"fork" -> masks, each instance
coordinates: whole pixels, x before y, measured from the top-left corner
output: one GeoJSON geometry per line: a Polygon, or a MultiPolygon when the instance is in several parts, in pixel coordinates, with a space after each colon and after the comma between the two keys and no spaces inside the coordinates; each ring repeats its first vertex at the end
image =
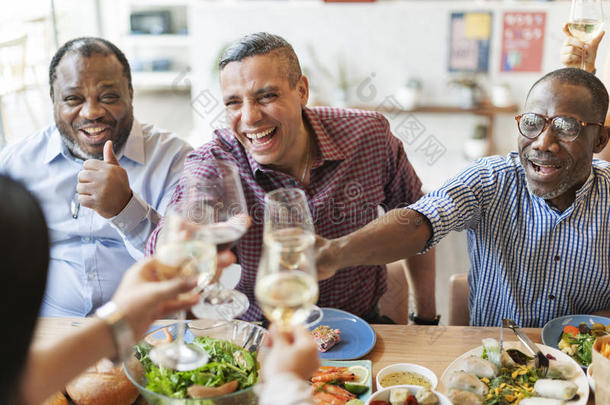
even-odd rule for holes
{"type": "Polygon", "coordinates": [[[512,329],[521,342],[522,342],[535,357],[535,367],[537,372],[539,376],[544,377],[546,376],[548,371],[549,365],[549,360],[531,340],[525,333],[521,332],[520,328],[513,320],[509,319],[503,319],[502,327],[512,329]]]}

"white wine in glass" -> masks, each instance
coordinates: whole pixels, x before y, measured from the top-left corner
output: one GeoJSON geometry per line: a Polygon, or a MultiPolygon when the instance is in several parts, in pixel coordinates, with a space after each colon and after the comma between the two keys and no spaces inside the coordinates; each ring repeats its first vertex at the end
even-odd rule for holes
{"type": "MultiPolygon", "coordinates": [[[[157,272],[160,279],[169,279],[177,277],[197,277],[198,286],[207,285],[214,277],[216,270],[216,246],[205,239],[202,234],[202,227],[190,220],[187,200],[169,209],[164,219],[165,223],[158,240],[155,255],[157,262],[157,272]]],[[[182,371],[193,370],[206,364],[210,356],[202,349],[196,346],[185,344],[184,337],[185,311],[179,311],[176,338],[173,342],[154,348],[150,353],[151,360],[157,364],[166,368],[182,371]]]]}
{"type": "Polygon", "coordinates": [[[584,69],[586,64],[586,48],[602,29],[603,23],[603,13],[601,0],[572,0],[570,15],[568,26],[570,33],[576,38],[585,43],[581,63],[581,68],[584,69]]]}
{"type": "MultiPolygon", "coordinates": [[[[202,227],[205,239],[216,246],[218,252],[231,248],[248,230],[249,220],[248,211],[239,173],[239,168],[233,161],[215,159],[203,162],[198,166],[197,187],[191,188],[197,204],[190,209],[192,215],[202,227]]],[[[201,290],[201,298],[199,303],[191,308],[192,313],[200,318],[230,320],[243,314],[249,308],[249,302],[246,295],[236,290],[225,288],[217,281],[201,290]]]]}
{"type": "Polygon", "coordinates": [[[258,303],[267,318],[284,328],[299,324],[311,325],[321,319],[322,311],[315,305],[319,292],[314,252],[315,236],[313,222],[304,191],[294,188],[280,188],[265,195],[265,220],[263,240],[264,244],[263,251],[257,274],[255,294],[258,303]]]}
{"type": "Polygon", "coordinates": [[[306,232],[299,228],[286,228],[265,236],[264,256],[259,267],[255,292],[258,304],[267,318],[281,327],[286,327],[305,323],[315,307],[319,291],[315,268],[315,260],[313,252],[313,247],[315,240],[313,234],[306,232]]]}

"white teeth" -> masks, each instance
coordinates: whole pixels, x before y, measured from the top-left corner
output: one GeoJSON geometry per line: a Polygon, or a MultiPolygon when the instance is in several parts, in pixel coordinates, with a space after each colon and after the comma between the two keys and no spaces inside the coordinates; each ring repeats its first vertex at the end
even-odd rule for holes
{"type": "Polygon", "coordinates": [[[95,134],[101,132],[106,128],[102,127],[96,127],[94,128],[84,128],[83,130],[88,133],[91,134],[95,134]]]}
{"type": "Polygon", "coordinates": [[[250,139],[258,139],[263,137],[271,133],[274,129],[274,128],[265,131],[257,133],[247,133],[246,136],[250,139]]]}

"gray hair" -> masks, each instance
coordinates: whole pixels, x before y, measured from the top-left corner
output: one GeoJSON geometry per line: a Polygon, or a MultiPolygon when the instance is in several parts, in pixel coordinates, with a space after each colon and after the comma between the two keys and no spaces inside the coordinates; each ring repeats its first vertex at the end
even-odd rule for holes
{"type": "Polygon", "coordinates": [[[291,45],[283,38],[277,35],[264,32],[259,32],[244,36],[233,43],[225,50],[218,63],[219,70],[222,71],[226,65],[232,62],[239,62],[248,57],[259,55],[265,55],[273,53],[279,57],[287,78],[291,87],[295,87],[302,74],[298,58],[291,45]]]}

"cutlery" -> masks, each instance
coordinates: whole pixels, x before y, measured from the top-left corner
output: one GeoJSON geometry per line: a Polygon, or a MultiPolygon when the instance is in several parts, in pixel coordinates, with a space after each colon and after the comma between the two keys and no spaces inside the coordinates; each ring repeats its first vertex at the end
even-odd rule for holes
{"type": "Polygon", "coordinates": [[[535,363],[535,367],[539,376],[545,377],[548,371],[549,364],[549,360],[531,340],[525,333],[521,332],[520,328],[513,320],[509,319],[503,319],[503,327],[506,328],[512,329],[513,331],[519,339],[528,349],[534,356],[535,363]]]}

